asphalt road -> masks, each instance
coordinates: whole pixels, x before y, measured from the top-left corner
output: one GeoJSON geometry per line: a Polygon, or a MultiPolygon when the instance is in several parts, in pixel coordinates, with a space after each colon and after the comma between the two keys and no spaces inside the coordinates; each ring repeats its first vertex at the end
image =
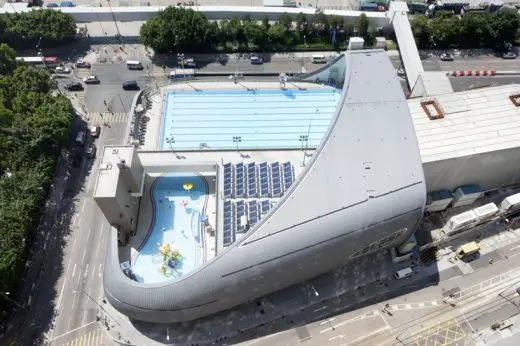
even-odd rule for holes
{"type": "MultiPolygon", "coordinates": [[[[84,178],[79,191],[74,200],[76,212],[72,216],[70,227],[70,235],[65,239],[64,256],[63,255],[64,271],[57,284],[57,297],[55,301],[55,309],[59,312],[56,318],[54,331],[48,335],[55,345],[61,345],[73,340],[80,338],[93,330],[101,328],[95,321],[103,294],[102,285],[102,275],[109,225],[92,198],[95,186],[101,155],[90,161],[85,156],[77,173],[84,178]]],[[[106,145],[120,144],[127,124],[119,123],[102,128],[100,138],[94,141],[100,150],[106,145]]],[[[88,345],[96,345],[100,344],[93,341],[88,345]]]]}
{"type": "Polygon", "coordinates": [[[491,87],[512,84],[520,84],[520,75],[515,76],[505,76],[483,77],[450,77],[450,81],[455,92],[485,87],[491,87]]]}
{"type": "MultiPolygon", "coordinates": [[[[502,274],[514,269],[518,275],[520,268],[514,259],[489,266],[483,270],[452,280],[444,281],[435,286],[428,287],[417,291],[346,313],[341,313],[341,305],[335,300],[320,308],[318,313],[323,316],[333,316],[322,320],[257,339],[242,343],[241,345],[267,346],[272,345],[295,345],[305,341],[310,344],[338,346],[343,345],[426,345],[441,344],[446,346],[468,344],[474,337],[474,331],[489,329],[491,323],[498,322],[517,314],[520,304],[520,298],[513,289],[520,284],[520,276],[512,279],[502,274]],[[451,292],[461,292],[456,295],[455,307],[443,301],[451,292]],[[390,307],[384,309],[386,302],[390,307]]],[[[414,278],[403,280],[403,285],[410,285],[414,278]]]]}

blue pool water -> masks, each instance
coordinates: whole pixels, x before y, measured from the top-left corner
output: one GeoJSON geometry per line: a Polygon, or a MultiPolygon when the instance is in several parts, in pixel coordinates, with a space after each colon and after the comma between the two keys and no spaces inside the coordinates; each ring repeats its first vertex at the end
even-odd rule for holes
{"type": "Polygon", "coordinates": [[[137,256],[132,264],[132,271],[136,277],[137,281],[147,283],[155,283],[169,280],[183,275],[201,265],[204,260],[204,233],[201,221],[204,214],[204,209],[208,190],[205,180],[198,175],[187,173],[170,173],[158,177],[154,182],[151,188],[151,196],[153,205],[154,215],[149,235],[139,250],[137,256]],[[182,257],[180,261],[171,266],[165,265],[165,272],[160,271],[163,265],[167,263],[160,251],[160,245],[169,244],[171,250],[177,250],[182,257]],[[184,190],[183,185],[188,182],[193,184],[191,191],[184,190]]]}
{"type": "Polygon", "coordinates": [[[198,149],[205,148],[222,149],[237,148],[232,137],[241,136],[240,148],[301,148],[300,135],[308,136],[308,148],[317,147],[327,130],[334,113],[341,94],[341,89],[305,90],[211,91],[194,91],[170,92],[165,95],[164,104],[163,124],[161,130],[161,149],[198,149]],[[173,137],[174,141],[171,145],[166,140],[173,137]]]}

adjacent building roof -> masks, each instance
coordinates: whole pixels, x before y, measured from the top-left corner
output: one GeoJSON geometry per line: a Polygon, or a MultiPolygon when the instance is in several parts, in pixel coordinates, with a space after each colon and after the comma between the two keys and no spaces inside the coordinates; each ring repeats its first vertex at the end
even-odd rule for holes
{"type": "Polygon", "coordinates": [[[423,163],[450,159],[483,153],[520,147],[520,84],[513,84],[503,86],[472,90],[450,94],[407,100],[415,127],[423,163]]]}

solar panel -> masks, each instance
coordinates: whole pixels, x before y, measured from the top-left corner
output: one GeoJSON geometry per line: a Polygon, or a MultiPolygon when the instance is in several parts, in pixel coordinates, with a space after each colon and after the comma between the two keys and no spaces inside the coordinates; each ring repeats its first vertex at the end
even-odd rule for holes
{"type": "Polygon", "coordinates": [[[268,200],[262,200],[260,204],[260,210],[261,214],[266,214],[270,209],[270,204],[268,200]]]}

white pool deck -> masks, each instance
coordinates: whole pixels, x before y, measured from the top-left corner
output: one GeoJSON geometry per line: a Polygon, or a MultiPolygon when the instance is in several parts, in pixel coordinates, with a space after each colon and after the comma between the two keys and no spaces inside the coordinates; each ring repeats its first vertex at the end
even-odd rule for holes
{"type": "MultiPolygon", "coordinates": [[[[247,79],[236,83],[230,82],[200,82],[194,81],[182,82],[178,82],[160,88],[160,92],[152,96],[152,107],[146,114],[149,118],[144,144],[140,150],[160,150],[161,129],[164,118],[164,97],[165,93],[175,91],[189,91],[191,92],[199,90],[203,91],[218,90],[224,91],[273,90],[281,89],[279,82],[268,82],[248,81],[247,79]]],[[[286,83],[285,90],[334,90],[335,88],[328,86],[311,83],[301,82],[286,83]]]]}

